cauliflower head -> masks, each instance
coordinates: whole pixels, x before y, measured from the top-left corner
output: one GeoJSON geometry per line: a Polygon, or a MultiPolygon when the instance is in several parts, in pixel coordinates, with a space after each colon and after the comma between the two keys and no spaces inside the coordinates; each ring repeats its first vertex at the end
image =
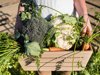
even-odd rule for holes
{"type": "Polygon", "coordinates": [[[75,30],[74,32],[74,27],[73,26],[75,25],[69,25],[65,23],[63,23],[63,21],[61,17],[56,17],[58,18],[54,18],[52,21],[56,29],[56,33],[60,33],[60,34],[57,38],[56,36],[55,42],[58,46],[58,47],[63,49],[68,50],[72,47],[76,40],[73,35],[74,34],[76,34],[75,30]],[[73,39],[69,40],[68,39],[69,37],[73,39]],[[60,26],[60,24],[61,24],[61,25],[60,26]]]}

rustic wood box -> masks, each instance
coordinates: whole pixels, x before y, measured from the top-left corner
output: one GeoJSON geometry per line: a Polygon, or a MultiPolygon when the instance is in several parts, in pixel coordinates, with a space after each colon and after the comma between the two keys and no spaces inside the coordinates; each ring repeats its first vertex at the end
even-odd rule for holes
{"type": "MultiPolygon", "coordinates": [[[[42,54],[42,58],[40,58],[40,66],[38,70],[37,67],[35,63],[33,58],[32,57],[28,57],[23,59],[20,61],[19,62],[22,67],[25,71],[38,71],[36,70],[43,71],[72,71],[72,63],[73,55],[73,51],[72,50],[70,51],[65,51],[51,52],[45,52],[42,54]]],[[[78,68],[78,65],[77,65],[79,61],[79,60],[81,56],[81,60],[82,66],[84,66],[85,67],[87,64],[93,52],[91,45],[89,50],[84,50],[82,54],[82,50],[76,50],[75,53],[73,66],[73,70],[75,71],[79,71],[83,69],[83,68],[78,68]]]]}

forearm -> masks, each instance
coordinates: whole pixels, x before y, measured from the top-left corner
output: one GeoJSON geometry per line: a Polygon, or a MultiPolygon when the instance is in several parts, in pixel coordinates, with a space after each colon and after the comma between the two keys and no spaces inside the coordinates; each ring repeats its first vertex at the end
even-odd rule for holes
{"type": "Polygon", "coordinates": [[[91,35],[91,33],[89,33],[89,31],[92,32],[92,27],[91,27],[91,24],[88,16],[87,7],[86,6],[85,0],[74,0],[74,5],[76,10],[80,18],[80,16],[83,16],[86,22],[86,24],[84,25],[84,27],[83,27],[83,33],[87,33],[89,35],[90,34],[91,35]],[[87,28],[88,25],[88,28],[87,28]],[[88,29],[89,28],[89,29],[88,29]]]}
{"type": "Polygon", "coordinates": [[[21,12],[22,11],[24,11],[24,7],[22,7],[21,8],[20,3],[23,3],[27,1],[28,0],[20,0],[20,2],[18,8],[17,16],[15,25],[15,29],[14,33],[15,35],[17,29],[20,33],[21,31],[22,24],[23,24],[19,15],[21,12]]]}
{"type": "Polygon", "coordinates": [[[75,8],[78,13],[79,16],[84,16],[85,14],[89,14],[87,13],[87,9],[86,5],[85,0],[74,0],[74,4],[75,8]]]}
{"type": "Polygon", "coordinates": [[[80,18],[80,16],[83,16],[85,20],[87,25],[90,25],[90,23],[88,15],[87,9],[86,5],[85,0],[74,0],[74,2],[75,8],[80,18]]]}

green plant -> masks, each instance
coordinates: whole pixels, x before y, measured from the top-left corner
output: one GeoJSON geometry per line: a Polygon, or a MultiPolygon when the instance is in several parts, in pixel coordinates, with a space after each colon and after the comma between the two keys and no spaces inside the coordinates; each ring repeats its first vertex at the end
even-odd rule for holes
{"type": "Polygon", "coordinates": [[[4,74],[3,73],[7,74],[5,73],[9,74],[7,70],[10,68],[12,68],[12,66],[10,62],[11,62],[12,58],[18,59],[21,55],[17,53],[20,51],[20,46],[21,48],[20,44],[15,43],[13,43],[17,41],[13,40],[15,39],[7,35],[9,34],[6,33],[0,33],[0,75],[4,74]]]}
{"type": "MultiPolygon", "coordinates": [[[[93,30],[91,36],[86,36],[88,35],[83,36],[82,38],[85,44],[84,47],[85,49],[85,45],[90,44],[91,41],[98,36],[100,36],[100,31],[93,32],[96,30],[97,30],[98,27],[97,27],[100,21],[100,12],[99,14],[96,10],[95,12],[96,13],[95,17],[98,18],[98,23],[97,21],[96,25],[93,30]]],[[[89,29],[89,28],[88,27],[88,29],[89,29]]]]}
{"type": "Polygon", "coordinates": [[[71,16],[67,14],[64,14],[59,17],[54,17],[53,15],[53,19],[50,21],[54,23],[52,24],[54,24],[56,33],[54,34],[54,38],[52,39],[52,43],[53,42],[55,47],[59,47],[63,49],[68,50],[73,46],[76,41],[76,39],[80,37],[83,25],[83,23],[85,23],[84,19],[82,22],[83,17],[80,17],[79,19],[73,15],[71,16]]]}
{"type": "MultiPolygon", "coordinates": [[[[79,65],[78,63],[79,67],[83,67],[84,69],[84,70],[77,72],[77,75],[99,75],[100,73],[99,69],[100,71],[100,66],[99,68],[100,64],[99,65],[100,61],[99,58],[100,60],[100,44],[99,42],[99,46],[95,45],[98,47],[96,50],[94,44],[93,47],[94,51],[90,59],[89,60],[89,61],[86,67],[84,67],[81,65],[80,66],[81,62],[79,65]]],[[[95,31],[100,28],[97,27],[98,23],[99,25],[100,19],[100,11],[99,13],[96,9],[95,12],[95,18],[98,18],[98,21],[92,32],[92,36],[94,37],[88,37],[87,34],[84,38],[87,44],[88,43],[89,43],[94,40],[92,39],[95,38],[95,37],[100,35],[100,31],[97,31],[95,34],[94,30],[95,31]]],[[[84,49],[83,48],[83,50],[84,50],[84,49]]]]}
{"type": "MultiPolygon", "coordinates": [[[[25,35],[27,34],[29,38],[30,43],[31,42],[35,41],[39,43],[40,44],[44,38],[52,28],[54,27],[52,23],[47,21],[43,18],[41,17],[37,17],[31,16],[32,18],[27,21],[26,24],[23,24],[20,36],[21,37],[17,40],[22,44],[24,44],[25,35]]],[[[53,29],[52,33],[49,33],[50,34],[49,38],[52,38],[53,34],[55,33],[53,29]]],[[[44,41],[41,45],[42,47],[46,47],[46,42],[44,41]]]]}

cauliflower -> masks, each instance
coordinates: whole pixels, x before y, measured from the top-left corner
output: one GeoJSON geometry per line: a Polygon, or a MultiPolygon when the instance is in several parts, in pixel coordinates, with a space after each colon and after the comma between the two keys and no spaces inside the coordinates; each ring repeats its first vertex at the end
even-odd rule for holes
{"type": "Polygon", "coordinates": [[[75,30],[74,32],[74,27],[73,26],[75,25],[69,25],[65,23],[63,23],[63,21],[61,17],[56,17],[58,18],[54,18],[52,21],[56,29],[56,33],[60,33],[60,34],[57,38],[56,36],[55,42],[58,46],[58,47],[63,49],[68,50],[72,47],[76,40],[73,35],[73,33],[76,34],[75,30]],[[71,40],[67,40],[67,36],[68,38],[69,36],[74,39],[71,40]],[[61,24],[61,25],[60,26],[60,24],[61,24]],[[73,42],[73,43],[72,44],[72,42],[73,42]]]}
{"type": "Polygon", "coordinates": [[[54,18],[51,22],[53,22],[53,23],[55,27],[64,21],[60,18],[62,17],[56,17],[58,18],[54,18]]]}

